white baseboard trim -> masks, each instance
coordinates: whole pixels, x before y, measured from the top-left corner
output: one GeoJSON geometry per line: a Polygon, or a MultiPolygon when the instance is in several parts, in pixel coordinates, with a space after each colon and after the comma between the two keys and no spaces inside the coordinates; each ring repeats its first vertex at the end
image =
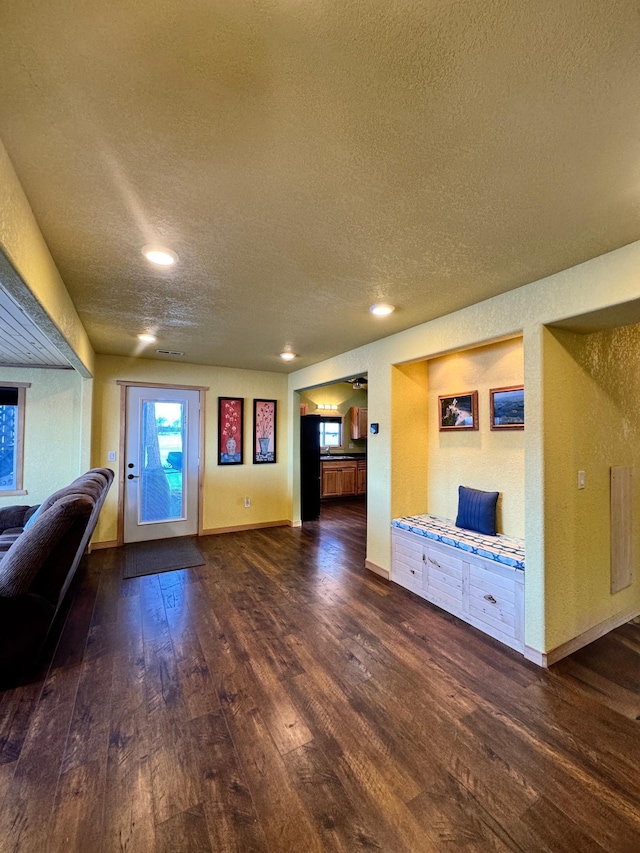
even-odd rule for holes
{"type": "Polygon", "coordinates": [[[618,627],[629,622],[640,615],[640,610],[637,606],[629,610],[614,615],[599,623],[570,640],[545,653],[539,651],[530,647],[525,647],[525,657],[540,666],[548,667],[603,636],[618,627]]]}
{"type": "Polygon", "coordinates": [[[365,567],[372,572],[389,581],[390,575],[390,571],[379,566],[366,559],[365,560],[365,567]]]}
{"type": "Polygon", "coordinates": [[[529,646],[526,645],[523,653],[525,658],[530,661],[541,667],[548,668],[547,655],[529,646]]]}

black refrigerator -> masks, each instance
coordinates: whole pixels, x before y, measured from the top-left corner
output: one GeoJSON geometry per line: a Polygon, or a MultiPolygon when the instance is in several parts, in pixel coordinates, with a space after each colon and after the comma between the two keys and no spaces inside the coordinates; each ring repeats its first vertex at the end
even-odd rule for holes
{"type": "Polygon", "coordinates": [[[300,439],[301,497],[301,521],[310,521],[318,519],[320,515],[321,478],[320,455],[320,424],[323,418],[318,415],[306,415],[301,417],[300,439]]]}

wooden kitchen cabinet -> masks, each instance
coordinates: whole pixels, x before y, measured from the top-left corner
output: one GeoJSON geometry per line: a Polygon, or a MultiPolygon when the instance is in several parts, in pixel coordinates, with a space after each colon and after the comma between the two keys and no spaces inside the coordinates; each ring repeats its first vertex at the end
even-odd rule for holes
{"type": "Polygon", "coordinates": [[[368,423],[368,409],[365,407],[352,407],[350,410],[350,438],[353,440],[365,439],[367,437],[368,423]]]}
{"type": "Polygon", "coordinates": [[[357,460],[357,471],[356,494],[361,495],[366,494],[367,488],[367,462],[365,458],[364,460],[357,460]]]}
{"type": "Polygon", "coordinates": [[[357,472],[358,461],[337,461],[323,461],[321,464],[321,497],[325,498],[357,495],[357,472]]]}

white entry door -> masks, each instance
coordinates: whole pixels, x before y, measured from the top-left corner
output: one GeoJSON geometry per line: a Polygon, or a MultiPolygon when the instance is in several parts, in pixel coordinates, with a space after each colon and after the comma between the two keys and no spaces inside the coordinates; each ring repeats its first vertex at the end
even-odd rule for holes
{"type": "Polygon", "coordinates": [[[126,543],[197,534],[198,529],[199,408],[200,391],[129,386],[127,390],[126,414],[124,539],[126,543]]]}

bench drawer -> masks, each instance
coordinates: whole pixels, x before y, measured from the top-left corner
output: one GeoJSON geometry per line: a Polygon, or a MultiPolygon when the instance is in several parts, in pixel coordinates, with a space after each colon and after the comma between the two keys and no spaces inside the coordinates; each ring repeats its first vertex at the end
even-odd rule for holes
{"type": "Polygon", "coordinates": [[[457,556],[453,550],[449,550],[429,544],[425,551],[426,589],[430,599],[436,602],[441,602],[457,611],[463,606],[466,571],[465,562],[457,556]]]}
{"type": "Polygon", "coordinates": [[[481,566],[470,563],[469,580],[469,615],[487,626],[487,632],[495,636],[494,631],[512,638],[518,638],[521,632],[519,623],[518,586],[515,577],[506,577],[488,570],[481,566]]]}
{"type": "Polygon", "coordinates": [[[421,565],[419,569],[413,568],[396,560],[393,566],[391,576],[391,580],[421,595],[423,591],[423,574],[421,565]]]}

